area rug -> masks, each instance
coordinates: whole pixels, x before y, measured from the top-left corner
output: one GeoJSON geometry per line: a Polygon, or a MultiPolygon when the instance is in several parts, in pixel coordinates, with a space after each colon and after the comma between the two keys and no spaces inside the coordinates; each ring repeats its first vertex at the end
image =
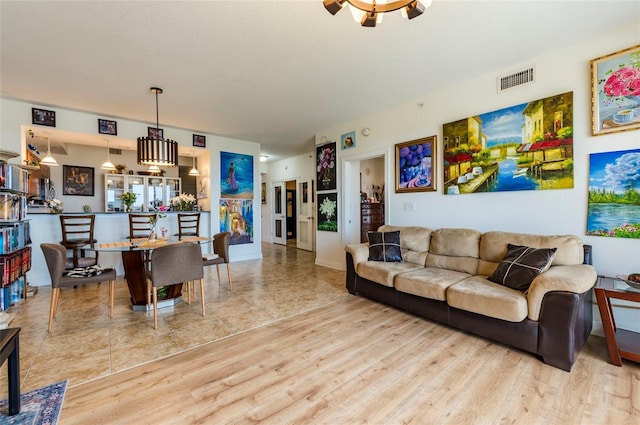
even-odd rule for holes
{"type": "Polygon", "coordinates": [[[20,424],[21,425],[53,425],[57,424],[66,391],[67,380],[28,392],[21,394],[21,409],[19,414],[12,416],[8,416],[8,399],[0,401],[0,425],[20,424]]]}

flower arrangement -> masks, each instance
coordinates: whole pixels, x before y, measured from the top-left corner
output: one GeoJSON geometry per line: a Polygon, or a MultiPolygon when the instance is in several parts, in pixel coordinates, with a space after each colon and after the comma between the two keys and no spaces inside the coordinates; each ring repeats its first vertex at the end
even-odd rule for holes
{"type": "Polygon", "coordinates": [[[182,193],[180,195],[170,199],[170,205],[172,210],[181,211],[192,211],[196,203],[196,198],[190,194],[182,193]]]}
{"type": "Polygon", "coordinates": [[[319,207],[319,211],[326,216],[326,221],[330,221],[331,218],[335,213],[337,205],[337,202],[332,200],[328,198],[325,198],[322,202],[319,207]]]}
{"type": "Polygon", "coordinates": [[[627,99],[640,101],[640,68],[629,66],[623,66],[616,71],[610,70],[605,74],[610,76],[604,80],[600,80],[599,83],[604,82],[602,91],[606,97],[605,102],[607,104],[618,102],[622,99],[627,99]]]}
{"type": "Polygon", "coordinates": [[[120,199],[122,200],[125,205],[126,209],[126,211],[130,211],[131,207],[136,201],[137,196],[135,193],[131,192],[125,192],[120,195],[120,199]]]}
{"type": "Polygon", "coordinates": [[[47,206],[50,208],[53,213],[59,213],[63,211],[63,207],[64,205],[62,201],[57,199],[51,199],[46,202],[47,206]]]}

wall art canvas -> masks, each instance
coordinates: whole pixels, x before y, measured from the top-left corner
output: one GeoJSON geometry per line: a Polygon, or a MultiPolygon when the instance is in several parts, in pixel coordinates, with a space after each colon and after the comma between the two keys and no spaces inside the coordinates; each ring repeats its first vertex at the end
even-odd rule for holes
{"type": "Polygon", "coordinates": [[[80,166],[64,165],[63,168],[63,195],[88,196],[94,196],[94,167],[84,167],[80,166]]]}
{"type": "Polygon", "coordinates": [[[254,195],[254,171],[253,156],[251,155],[224,152],[220,152],[221,170],[220,180],[221,188],[221,198],[249,199],[253,199],[254,195]]]}
{"type": "Polygon", "coordinates": [[[588,202],[587,235],[640,239],[640,149],[590,154],[590,173],[588,202]]]}
{"type": "Polygon", "coordinates": [[[220,225],[220,232],[231,232],[230,244],[232,245],[253,243],[253,200],[237,199],[220,199],[219,203],[220,225]]]}
{"type": "Polygon", "coordinates": [[[316,147],[317,181],[317,191],[334,190],[337,188],[336,165],[336,142],[332,142],[316,147]]]}
{"type": "Polygon", "coordinates": [[[407,142],[400,143],[395,145],[395,169],[396,185],[395,189],[397,193],[405,192],[436,191],[435,177],[436,153],[436,136],[428,137],[407,142]]]}
{"type": "Polygon", "coordinates": [[[640,129],[640,45],[633,47],[591,60],[592,114],[592,135],[599,135],[621,131],[640,129]]]}
{"type": "Polygon", "coordinates": [[[341,146],[343,150],[352,148],[356,147],[356,135],[355,131],[351,131],[351,132],[341,135],[341,146]]]}
{"type": "Polygon", "coordinates": [[[444,156],[443,170],[444,192],[447,195],[526,190],[565,189],[574,187],[573,164],[573,91],[466,118],[443,125],[443,142],[444,156]]]}
{"type": "Polygon", "coordinates": [[[317,212],[317,222],[318,220],[317,230],[322,231],[338,232],[338,206],[337,193],[333,192],[334,193],[318,193],[317,212]]]}

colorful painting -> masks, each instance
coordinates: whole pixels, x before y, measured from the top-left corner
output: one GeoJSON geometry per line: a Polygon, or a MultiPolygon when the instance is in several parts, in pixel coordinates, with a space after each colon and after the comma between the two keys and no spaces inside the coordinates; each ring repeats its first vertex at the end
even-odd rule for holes
{"type": "Polygon", "coordinates": [[[63,165],[63,174],[64,178],[63,183],[63,195],[84,196],[94,196],[94,168],[90,167],[63,165]]]}
{"type": "Polygon", "coordinates": [[[590,177],[588,201],[587,235],[640,239],[640,149],[590,154],[590,177]]]}
{"type": "Polygon", "coordinates": [[[633,47],[591,60],[592,112],[592,135],[600,135],[620,131],[640,129],[640,45],[633,47]]]}
{"type": "Polygon", "coordinates": [[[395,167],[396,185],[395,189],[397,193],[405,192],[432,191],[436,190],[435,178],[436,136],[428,137],[394,145],[396,149],[395,158],[395,167]]]}
{"type": "Polygon", "coordinates": [[[330,190],[335,190],[337,186],[336,169],[336,142],[333,142],[316,147],[317,181],[317,191],[330,190]]]}
{"type": "Polygon", "coordinates": [[[444,193],[449,195],[470,193],[574,188],[573,167],[573,92],[562,94],[467,118],[443,125],[443,136],[444,160],[443,169],[444,193]]]}
{"type": "Polygon", "coordinates": [[[220,205],[219,209],[220,217],[220,232],[231,232],[230,245],[243,244],[248,244],[253,243],[253,200],[229,199],[220,199],[220,205]]]}
{"type": "Polygon", "coordinates": [[[318,222],[317,229],[320,231],[338,232],[338,214],[337,193],[318,193],[317,212],[318,222]]]}
{"type": "Polygon", "coordinates": [[[254,187],[253,156],[249,155],[224,152],[220,152],[221,170],[220,182],[221,188],[221,198],[248,199],[253,199],[254,195],[253,191],[254,187]]]}
{"type": "Polygon", "coordinates": [[[351,132],[341,135],[341,144],[342,150],[348,149],[356,147],[356,135],[355,131],[351,131],[351,132]]]}

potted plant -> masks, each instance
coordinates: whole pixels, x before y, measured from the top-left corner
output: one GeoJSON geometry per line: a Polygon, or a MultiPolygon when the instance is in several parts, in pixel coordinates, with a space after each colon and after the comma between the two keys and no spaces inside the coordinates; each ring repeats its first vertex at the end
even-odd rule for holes
{"type": "Polygon", "coordinates": [[[125,212],[130,212],[131,210],[131,206],[135,203],[137,196],[135,193],[131,192],[125,192],[120,195],[120,199],[121,199],[125,206],[125,212]]]}
{"type": "Polygon", "coordinates": [[[116,164],[115,166],[117,175],[118,174],[124,174],[127,168],[127,166],[123,164],[116,164]]]}

